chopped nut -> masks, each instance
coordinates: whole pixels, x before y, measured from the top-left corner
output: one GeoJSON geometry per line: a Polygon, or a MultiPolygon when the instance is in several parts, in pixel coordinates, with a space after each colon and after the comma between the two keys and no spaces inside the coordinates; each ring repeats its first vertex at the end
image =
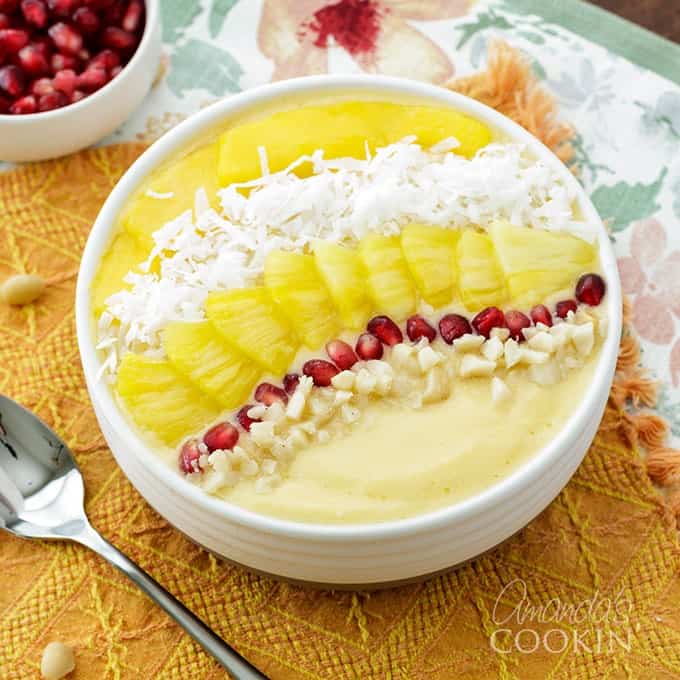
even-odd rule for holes
{"type": "Polygon", "coordinates": [[[253,406],[247,411],[246,415],[250,418],[256,420],[260,420],[266,415],[267,407],[262,404],[258,404],[253,406]]]}
{"type": "Polygon", "coordinates": [[[270,421],[264,421],[262,422],[257,422],[252,424],[250,430],[250,435],[254,443],[264,447],[270,447],[274,442],[274,423],[270,421]]]}
{"type": "Polygon", "coordinates": [[[443,360],[443,356],[437,352],[428,344],[417,352],[417,359],[422,373],[426,373],[443,360]]]}
{"type": "Polygon", "coordinates": [[[278,401],[274,401],[272,404],[266,407],[264,415],[263,420],[267,421],[271,421],[276,423],[283,419],[286,414],[286,407],[282,402],[278,401]]]}
{"type": "Polygon", "coordinates": [[[292,420],[299,420],[304,411],[306,403],[306,397],[304,393],[297,388],[290,398],[286,410],[286,416],[292,420]]]}
{"type": "Polygon", "coordinates": [[[40,277],[36,275],[24,274],[9,277],[0,287],[0,298],[10,305],[20,306],[32,303],[42,295],[46,286],[45,281],[40,277]]]}
{"type": "Polygon", "coordinates": [[[47,680],[58,680],[73,671],[75,667],[75,661],[72,648],[60,642],[56,641],[48,644],[44,649],[41,661],[41,676],[47,680]]]}
{"type": "Polygon", "coordinates": [[[560,347],[568,343],[571,337],[572,329],[571,324],[565,323],[560,323],[554,325],[550,330],[550,332],[555,341],[556,346],[560,347]]]}
{"type": "Polygon", "coordinates": [[[350,370],[344,370],[339,373],[331,379],[332,386],[339,390],[351,390],[354,384],[355,378],[355,373],[350,370]]]}
{"type": "Polygon", "coordinates": [[[490,334],[490,338],[498,338],[501,342],[505,342],[510,336],[510,332],[508,328],[499,327],[491,328],[490,334]]]}
{"type": "Polygon", "coordinates": [[[504,346],[502,341],[497,337],[492,337],[482,345],[481,352],[486,359],[490,361],[496,361],[504,354],[504,346]]]}
{"type": "Polygon", "coordinates": [[[360,415],[360,411],[356,408],[348,404],[344,404],[341,408],[341,416],[344,423],[350,424],[355,422],[359,419],[360,415]]]}
{"type": "Polygon", "coordinates": [[[510,398],[511,392],[507,385],[503,380],[496,376],[493,376],[491,383],[491,389],[492,401],[495,403],[499,403],[505,401],[510,398]]]}
{"type": "Polygon", "coordinates": [[[319,444],[324,444],[331,440],[330,439],[330,435],[327,430],[318,430],[316,437],[319,444]]]}
{"type": "Polygon", "coordinates": [[[477,350],[481,347],[485,340],[484,336],[471,334],[465,334],[453,341],[454,348],[459,352],[472,352],[477,350]]]}
{"type": "Polygon", "coordinates": [[[460,372],[461,377],[490,376],[496,368],[496,362],[480,358],[476,355],[472,354],[466,354],[461,361],[460,372]]]}
{"type": "Polygon", "coordinates": [[[302,375],[299,379],[298,385],[295,391],[301,393],[305,396],[309,395],[314,385],[313,380],[310,376],[302,375]]]}
{"type": "Polygon", "coordinates": [[[541,331],[534,334],[528,341],[529,348],[542,352],[553,353],[555,350],[555,341],[552,335],[545,331],[541,331]]]}
{"type": "Polygon", "coordinates": [[[508,339],[504,345],[504,357],[506,368],[510,369],[521,361],[522,353],[518,343],[513,339],[508,339]]]}
{"type": "Polygon", "coordinates": [[[446,370],[441,366],[435,366],[428,372],[426,377],[425,388],[423,392],[422,399],[423,403],[432,403],[444,400],[450,395],[451,385],[446,370]]]}
{"type": "Polygon", "coordinates": [[[370,394],[375,389],[377,382],[376,376],[365,368],[361,368],[356,375],[355,386],[356,391],[360,394],[370,394]]]}
{"type": "Polygon", "coordinates": [[[542,364],[548,361],[549,357],[548,353],[531,349],[525,348],[520,348],[520,353],[521,361],[528,364],[542,364]]]}
{"type": "Polygon", "coordinates": [[[592,322],[588,322],[574,327],[572,333],[572,341],[578,352],[582,356],[588,356],[592,351],[594,344],[594,328],[592,322]]]}

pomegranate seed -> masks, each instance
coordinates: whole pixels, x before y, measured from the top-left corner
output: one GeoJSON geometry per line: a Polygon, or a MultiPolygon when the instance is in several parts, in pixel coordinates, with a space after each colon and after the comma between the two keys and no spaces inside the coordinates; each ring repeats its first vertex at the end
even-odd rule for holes
{"type": "Polygon", "coordinates": [[[53,73],[66,69],[76,70],[78,67],[78,60],[74,56],[56,53],[50,57],[50,65],[53,73]]]}
{"type": "Polygon", "coordinates": [[[119,75],[123,68],[122,66],[117,66],[110,70],[110,78],[112,79],[119,75]]]}
{"type": "Polygon", "coordinates": [[[53,15],[61,17],[68,17],[71,13],[77,4],[78,0],[47,0],[47,4],[53,15]]]}
{"type": "Polygon", "coordinates": [[[37,109],[37,103],[36,98],[32,95],[27,95],[15,101],[10,108],[10,113],[17,115],[22,115],[35,113],[37,109]]]}
{"type": "Polygon", "coordinates": [[[591,272],[580,277],[576,285],[575,294],[577,300],[591,306],[598,306],[605,294],[606,288],[604,280],[597,274],[591,272]]]}
{"type": "Polygon", "coordinates": [[[519,342],[523,342],[525,338],[522,332],[523,329],[531,326],[531,320],[527,315],[519,311],[511,310],[506,313],[505,316],[506,325],[510,332],[510,336],[519,342]]]}
{"type": "Polygon", "coordinates": [[[5,114],[9,113],[13,101],[1,95],[0,96],[0,114],[5,114]]]}
{"type": "Polygon", "coordinates": [[[76,90],[72,93],[71,98],[71,103],[75,103],[83,99],[87,96],[86,93],[85,93],[80,90],[76,90]]]}
{"type": "Polygon", "coordinates": [[[545,305],[540,304],[533,307],[530,313],[531,318],[535,324],[541,323],[549,327],[553,326],[552,316],[549,310],[545,305]]]}
{"type": "Polygon", "coordinates": [[[141,0],[130,0],[121,22],[121,25],[124,30],[132,33],[136,31],[141,25],[144,7],[141,0]]]}
{"type": "Polygon", "coordinates": [[[563,319],[566,318],[569,312],[576,312],[577,308],[577,302],[572,299],[564,300],[556,303],[555,312],[558,317],[563,319]]]}
{"type": "Polygon", "coordinates": [[[53,79],[53,85],[55,89],[71,97],[76,87],[78,77],[74,70],[69,69],[65,69],[56,73],[53,79]]]}
{"type": "Polygon", "coordinates": [[[252,424],[256,422],[261,422],[261,420],[259,419],[252,418],[248,415],[248,411],[254,406],[251,404],[247,404],[238,411],[236,415],[237,420],[242,427],[245,431],[249,432],[252,424]]]}
{"type": "Polygon", "coordinates": [[[380,359],[383,355],[383,344],[376,336],[367,332],[360,335],[356,344],[356,353],[362,360],[380,359]]]}
{"type": "Polygon", "coordinates": [[[64,53],[72,55],[78,55],[83,46],[83,40],[82,35],[69,25],[63,22],[59,22],[48,28],[48,34],[58,50],[64,53]]]}
{"type": "Polygon", "coordinates": [[[83,71],[77,78],[77,87],[87,92],[92,92],[101,88],[108,82],[109,77],[106,71],[100,68],[93,68],[83,71]]]}
{"type": "Polygon", "coordinates": [[[350,345],[344,341],[339,339],[335,339],[326,344],[326,352],[333,362],[342,370],[349,370],[359,359],[350,345]]]}
{"type": "Polygon", "coordinates": [[[30,37],[27,31],[20,29],[9,28],[0,30],[0,49],[4,50],[6,53],[13,54],[17,53],[22,48],[26,46],[29,42],[30,37]]]}
{"type": "Polygon", "coordinates": [[[83,0],[83,4],[84,4],[96,10],[102,10],[107,8],[116,2],[116,0],[83,0]]]}
{"type": "Polygon", "coordinates": [[[29,88],[30,93],[38,97],[55,91],[51,78],[44,78],[40,78],[32,82],[29,88]]]}
{"type": "Polygon", "coordinates": [[[315,385],[323,387],[329,386],[333,377],[335,377],[340,371],[335,365],[325,360],[318,359],[314,359],[306,362],[303,366],[303,373],[312,378],[315,385]]]}
{"type": "Polygon", "coordinates": [[[285,391],[285,390],[271,383],[263,382],[256,389],[254,395],[255,400],[268,406],[272,405],[274,402],[278,401],[284,404],[288,403],[288,396],[285,391]]]}
{"type": "Polygon", "coordinates": [[[399,327],[387,316],[376,316],[367,323],[367,331],[375,336],[385,344],[391,346],[403,342],[403,334],[399,327]]]}
{"type": "Polygon", "coordinates": [[[21,10],[24,17],[28,23],[39,28],[44,28],[47,24],[48,17],[47,8],[42,0],[22,0],[21,5],[21,10]]]}
{"type": "Polygon", "coordinates": [[[505,327],[505,318],[503,312],[496,307],[488,307],[477,314],[473,319],[471,323],[472,327],[481,335],[488,338],[493,327],[505,327]]]}
{"type": "Polygon", "coordinates": [[[19,0],[0,0],[0,12],[10,14],[16,10],[19,4],[19,0]]]}
{"type": "Polygon", "coordinates": [[[436,329],[423,317],[419,315],[413,315],[406,321],[406,332],[410,340],[416,342],[425,336],[431,343],[436,337],[436,329]]]}
{"type": "Polygon", "coordinates": [[[137,39],[134,35],[114,26],[108,26],[102,31],[101,38],[101,43],[106,47],[112,48],[121,51],[130,51],[137,45],[137,39]]]}
{"type": "Polygon", "coordinates": [[[200,471],[198,463],[201,453],[198,448],[198,440],[190,440],[183,445],[180,451],[178,462],[179,464],[180,470],[186,474],[189,474],[200,471]]]}
{"type": "Polygon", "coordinates": [[[284,388],[286,392],[290,395],[297,389],[300,379],[300,375],[296,373],[289,373],[284,376],[283,381],[284,388]]]}
{"type": "Polygon", "coordinates": [[[39,35],[37,36],[33,36],[32,41],[30,44],[40,51],[47,61],[50,59],[52,52],[52,43],[50,39],[45,35],[39,35]]]}
{"type": "Polygon", "coordinates": [[[100,20],[96,13],[91,9],[87,7],[80,7],[73,13],[73,21],[84,34],[89,35],[97,32],[100,27],[100,20]]]}
{"type": "Polygon", "coordinates": [[[11,24],[10,19],[8,15],[4,13],[0,13],[0,29],[4,29],[10,27],[11,24]]]}
{"type": "Polygon", "coordinates": [[[452,344],[454,340],[466,334],[472,334],[472,329],[468,320],[463,316],[459,314],[447,314],[439,321],[439,331],[442,337],[447,344],[452,344]]]}
{"type": "Polygon", "coordinates": [[[43,112],[53,110],[64,106],[68,104],[69,100],[64,93],[57,91],[40,96],[38,100],[38,111],[43,112]]]}
{"type": "Polygon", "coordinates": [[[4,90],[6,93],[15,98],[21,95],[24,90],[25,84],[25,78],[22,70],[16,66],[12,65],[8,65],[0,68],[0,90],[4,90]]]}
{"type": "Polygon", "coordinates": [[[213,427],[207,431],[203,437],[203,442],[207,447],[210,452],[220,449],[223,450],[231,450],[237,444],[239,437],[239,433],[236,427],[232,423],[224,422],[213,427]]]}
{"type": "Polygon", "coordinates": [[[92,58],[86,68],[92,68],[94,67],[103,68],[108,71],[120,65],[120,56],[112,50],[108,49],[101,51],[92,58]]]}
{"type": "Polygon", "coordinates": [[[19,64],[27,74],[32,76],[41,75],[49,72],[49,65],[47,60],[39,48],[29,45],[20,50],[17,55],[19,64]]]}
{"type": "Polygon", "coordinates": [[[108,2],[104,8],[103,19],[105,24],[111,26],[120,26],[125,12],[126,6],[124,0],[113,0],[108,2]]]}

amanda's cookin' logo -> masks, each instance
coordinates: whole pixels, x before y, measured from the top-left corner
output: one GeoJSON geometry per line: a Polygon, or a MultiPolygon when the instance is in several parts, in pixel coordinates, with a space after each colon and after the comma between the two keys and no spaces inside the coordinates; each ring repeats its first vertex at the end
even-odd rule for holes
{"type": "Polygon", "coordinates": [[[622,589],[615,597],[602,597],[597,590],[592,597],[573,603],[564,603],[557,597],[540,604],[531,601],[528,595],[526,582],[518,577],[504,587],[496,599],[492,613],[494,629],[490,637],[490,645],[495,652],[502,654],[517,652],[529,654],[539,651],[560,654],[569,649],[576,654],[590,653],[611,654],[622,649],[629,652],[631,648],[632,634],[630,618],[632,603],[625,596],[622,589]]]}

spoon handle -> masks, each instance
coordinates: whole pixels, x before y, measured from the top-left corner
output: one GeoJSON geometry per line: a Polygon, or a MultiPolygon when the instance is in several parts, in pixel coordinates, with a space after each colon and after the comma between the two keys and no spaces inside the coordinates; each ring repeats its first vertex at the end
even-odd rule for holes
{"type": "Polygon", "coordinates": [[[267,680],[265,675],[261,673],[214,632],[172,595],[132,561],[95,531],[88,523],[83,531],[71,538],[96,552],[126,575],[134,582],[171,617],[197,642],[208,652],[231,674],[238,680],[267,680]]]}

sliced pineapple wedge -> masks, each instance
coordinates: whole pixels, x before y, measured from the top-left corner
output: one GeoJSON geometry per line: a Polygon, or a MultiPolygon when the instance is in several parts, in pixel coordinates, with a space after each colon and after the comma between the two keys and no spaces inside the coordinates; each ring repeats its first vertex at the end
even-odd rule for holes
{"type": "Polygon", "coordinates": [[[562,290],[572,288],[579,275],[596,267],[597,253],[596,246],[570,233],[561,233],[515,226],[505,221],[498,221],[491,225],[489,232],[502,268],[506,276],[509,293],[514,303],[520,306],[531,306],[545,300],[549,296],[562,290]]]}
{"type": "Polygon", "coordinates": [[[134,237],[150,252],[153,246],[152,234],[169,221],[176,218],[185,211],[194,210],[196,191],[203,187],[213,207],[218,205],[217,191],[219,187],[217,174],[218,152],[218,143],[214,142],[198,149],[162,168],[151,177],[150,181],[143,185],[133,199],[127,211],[123,214],[122,221],[123,228],[134,237]]]}
{"type": "Polygon", "coordinates": [[[292,361],[299,346],[299,342],[288,321],[281,313],[264,287],[255,287],[246,289],[234,289],[226,291],[214,291],[209,294],[206,303],[206,314],[217,330],[228,342],[265,368],[277,375],[284,373],[292,361]]]}
{"type": "Polygon", "coordinates": [[[326,241],[319,240],[314,244],[313,249],[318,270],[329,291],[343,324],[350,329],[356,329],[364,326],[371,312],[372,304],[366,292],[365,275],[359,255],[356,250],[326,241]]]}
{"type": "Polygon", "coordinates": [[[200,322],[174,322],[167,325],[164,332],[164,348],[171,363],[186,377],[226,408],[232,408],[241,404],[246,400],[262,373],[262,367],[222,339],[210,320],[200,322]]]}
{"type": "Polygon", "coordinates": [[[473,229],[465,229],[462,234],[457,245],[458,283],[459,290],[463,303],[468,310],[473,311],[490,306],[501,306],[507,299],[507,293],[504,275],[497,258],[492,240],[487,234],[481,233],[473,229]]]}
{"type": "Polygon", "coordinates": [[[331,297],[320,276],[313,256],[304,254],[275,250],[268,254],[264,268],[264,281],[266,287],[284,315],[289,319],[298,335],[310,349],[315,349],[336,335],[341,328],[331,297]]]}
{"type": "Polygon", "coordinates": [[[143,430],[148,431],[170,446],[174,446],[184,437],[200,430],[216,419],[222,411],[216,401],[202,392],[190,382],[166,360],[155,359],[129,352],[122,359],[119,368],[116,389],[136,424],[143,430]]]}
{"type": "Polygon", "coordinates": [[[414,312],[416,307],[416,295],[414,285],[409,273],[409,269],[402,253],[400,240],[398,236],[389,237],[376,234],[369,234],[360,241],[358,250],[366,272],[366,282],[369,294],[375,304],[376,309],[391,316],[396,320],[402,320],[414,312]]]}
{"type": "Polygon", "coordinates": [[[460,234],[459,230],[415,223],[406,226],[401,232],[401,243],[403,254],[413,278],[424,300],[435,308],[443,306],[451,302],[455,293],[457,275],[456,256],[456,248],[460,234]]]}
{"type": "Polygon", "coordinates": [[[113,294],[129,287],[123,280],[129,271],[133,270],[147,259],[150,251],[145,249],[136,238],[125,232],[121,232],[115,238],[101,262],[91,288],[91,297],[94,315],[99,316],[104,311],[106,300],[113,294]]]}

